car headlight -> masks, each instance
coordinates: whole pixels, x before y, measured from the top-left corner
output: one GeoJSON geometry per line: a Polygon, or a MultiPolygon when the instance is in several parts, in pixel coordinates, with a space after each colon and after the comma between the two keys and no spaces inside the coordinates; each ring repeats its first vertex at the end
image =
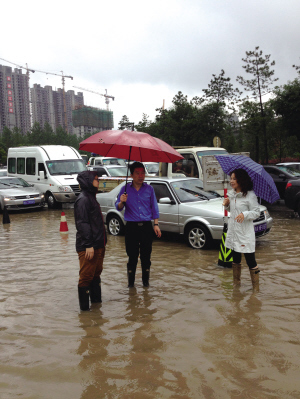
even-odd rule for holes
{"type": "Polygon", "coordinates": [[[12,196],[5,196],[4,198],[4,202],[5,201],[15,200],[16,198],[12,196]]]}
{"type": "Polygon", "coordinates": [[[44,194],[40,194],[40,197],[41,199],[44,198],[44,194]]]}
{"type": "Polygon", "coordinates": [[[270,218],[270,214],[269,214],[268,210],[266,210],[264,211],[266,219],[270,218]]]}
{"type": "Polygon", "coordinates": [[[58,189],[60,192],[73,192],[72,188],[69,186],[59,186],[58,189]]]}

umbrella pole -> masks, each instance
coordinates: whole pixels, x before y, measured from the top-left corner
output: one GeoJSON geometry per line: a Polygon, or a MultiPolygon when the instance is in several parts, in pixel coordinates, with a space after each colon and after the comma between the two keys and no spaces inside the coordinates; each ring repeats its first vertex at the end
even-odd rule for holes
{"type": "Polygon", "coordinates": [[[130,161],[131,153],[132,146],[130,146],[129,154],[128,165],[126,179],[125,189],[124,194],[127,194],[127,183],[128,179],[129,165],[130,161]]]}
{"type": "MultiPolygon", "coordinates": [[[[228,221],[228,213],[226,209],[224,209],[224,224],[222,237],[220,246],[218,264],[220,266],[231,268],[232,266],[232,253],[231,249],[227,249],[225,245],[226,235],[227,235],[228,221]]],[[[227,182],[225,174],[224,175],[224,198],[227,198],[227,182]]]]}

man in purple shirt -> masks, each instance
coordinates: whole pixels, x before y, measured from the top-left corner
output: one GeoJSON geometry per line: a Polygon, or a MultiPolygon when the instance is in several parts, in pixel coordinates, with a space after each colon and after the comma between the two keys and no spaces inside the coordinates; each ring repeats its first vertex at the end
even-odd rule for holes
{"type": "Polygon", "coordinates": [[[152,250],[153,229],[157,237],[161,237],[161,233],[158,222],[159,212],[156,198],[153,187],[144,182],[145,176],[145,169],[143,164],[139,162],[134,162],[130,167],[132,183],[122,187],[115,204],[117,210],[122,211],[125,205],[124,218],[126,222],[125,233],[125,240],[126,250],[128,257],[127,269],[128,281],[128,287],[134,287],[136,268],[139,255],[141,259],[143,287],[149,287],[149,281],[151,261],[150,259],[152,250]],[[154,220],[154,227],[152,228],[151,220],[154,220]]]}

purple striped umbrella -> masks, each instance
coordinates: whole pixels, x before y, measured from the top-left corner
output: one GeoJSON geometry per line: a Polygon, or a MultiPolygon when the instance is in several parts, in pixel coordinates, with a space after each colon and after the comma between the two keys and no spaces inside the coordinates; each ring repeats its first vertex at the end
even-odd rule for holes
{"type": "Polygon", "coordinates": [[[253,183],[253,189],[256,195],[266,201],[272,203],[280,199],[279,194],[273,179],[265,170],[263,166],[257,163],[250,158],[246,156],[242,155],[229,155],[215,155],[216,158],[221,166],[222,170],[228,175],[235,169],[243,169],[247,172],[251,179],[253,183]]]}

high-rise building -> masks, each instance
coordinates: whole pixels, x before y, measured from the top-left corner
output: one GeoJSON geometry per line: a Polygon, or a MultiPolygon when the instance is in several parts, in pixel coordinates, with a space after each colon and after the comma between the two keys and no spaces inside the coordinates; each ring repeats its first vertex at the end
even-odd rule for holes
{"type": "Polygon", "coordinates": [[[65,98],[64,100],[63,89],[58,89],[57,91],[53,91],[51,86],[42,87],[38,84],[34,84],[31,89],[32,115],[33,123],[38,122],[43,127],[47,121],[55,132],[57,126],[61,126],[71,134],[75,134],[77,130],[73,128],[72,119],[72,110],[79,106],[83,106],[84,102],[83,93],[80,92],[76,94],[71,90],[65,92],[65,98]]]}
{"type": "Polygon", "coordinates": [[[15,68],[13,71],[11,67],[0,65],[0,133],[1,135],[5,126],[11,129],[18,127],[22,133],[25,134],[30,130],[31,126],[30,114],[29,85],[28,76],[22,73],[22,70],[15,68]]]}
{"type": "Polygon", "coordinates": [[[113,115],[113,111],[105,110],[93,107],[82,106],[78,106],[75,110],[72,111],[73,128],[76,129],[75,132],[77,136],[84,137],[85,134],[92,134],[100,131],[107,130],[111,130],[114,126],[113,115]]]}

